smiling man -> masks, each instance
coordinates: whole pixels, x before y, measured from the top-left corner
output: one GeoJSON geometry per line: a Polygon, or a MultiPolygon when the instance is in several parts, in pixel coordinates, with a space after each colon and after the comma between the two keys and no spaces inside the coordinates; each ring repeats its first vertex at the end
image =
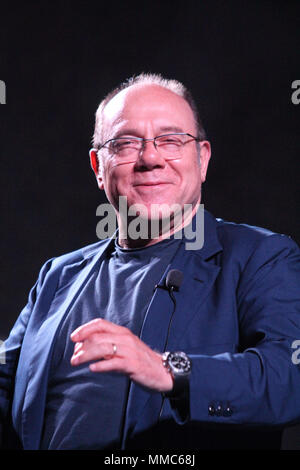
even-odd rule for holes
{"type": "Polygon", "coordinates": [[[204,245],[194,251],[186,249],[184,229],[197,225],[202,185],[205,181],[211,150],[192,98],[182,83],[149,74],[142,74],[127,81],[110,93],[98,107],[90,160],[100,189],[104,190],[116,213],[119,227],[116,236],[63,256],[49,260],[43,267],[26,305],[5,343],[5,364],[0,364],[0,394],[2,438],[5,447],[31,449],[165,449],[278,448],[282,426],[300,419],[300,367],[293,362],[291,344],[300,337],[300,310],[299,291],[300,255],[298,246],[289,237],[258,228],[226,222],[205,211],[203,219],[204,245]],[[133,207],[138,207],[141,219],[150,225],[156,218],[159,223],[158,237],[137,237],[130,234],[125,223],[133,207]],[[190,208],[188,215],[177,219],[177,215],[187,204],[190,208]],[[126,206],[121,211],[120,198],[125,198],[126,206]],[[168,229],[163,221],[171,217],[168,229]]]}
{"type": "MultiPolygon", "coordinates": [[[[205,180],[210,154],[210,143],[204,139],[204,132],[195,113],[188,102],[184,98],[173,91],[158,84],[159,80],[154,83],[145,84],[145,80],[139,83],[136,79],[136,85],[122,90],[110,99],[105,107],[101,104],[97,113],[97,124],[93,144],[101,150],[92,149],[90,153],[91,163],[97,178],[100,189],[104,189],[109,200],[116,210],[120,230],[123,234],[122,219],[119,208],[119,196],[127,197],[128,208],[138,205],[142,216],[150,219],[153,214],[153,207],[156,206],[158,214],[169,216],[168,209],[175,205],[183,209],[185,204],[191,205],[190,218],[194,215],[200,203],[201,195],[201,185],[205,180]]],[[[120,241],[122,246],[136,246],[137,240],[131,240],[125,230],[126,238],[120,241]]],[[[143,244],[148,245],[153,243],[152,238],[146,238],[143,244]]],[[[154,243],[165,237],[162,232],[154,243]]],[[[172,85],[176,91],[180,87],[172,85]]]]}

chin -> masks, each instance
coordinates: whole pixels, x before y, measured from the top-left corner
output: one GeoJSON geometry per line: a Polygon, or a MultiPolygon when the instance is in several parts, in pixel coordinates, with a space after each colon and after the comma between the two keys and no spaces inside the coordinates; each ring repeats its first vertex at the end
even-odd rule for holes
{"type": "Polygon", "coordinates": [[[173,218],[177,214],[182,213],[183,205],[175,202],[171,203],[165,200],[163,201],[152,198],[151,202],[140,201],[129,206],[130,215],[137,215],[143,219],[154,220],[160,220],[173,218]]]}

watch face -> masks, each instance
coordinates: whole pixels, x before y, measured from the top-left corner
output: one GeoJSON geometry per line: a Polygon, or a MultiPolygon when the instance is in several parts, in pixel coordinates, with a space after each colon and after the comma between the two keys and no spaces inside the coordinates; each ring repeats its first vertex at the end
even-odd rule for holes
{"type": "Polygon", "coordinates": [[[181,352],[176,352],[174,353],[170,353],[168,357],[168,362],[172,371],[176,374],[185,374],[190,372],[191,368],[191,363],[188,357],[185,353],[181,352]]]}

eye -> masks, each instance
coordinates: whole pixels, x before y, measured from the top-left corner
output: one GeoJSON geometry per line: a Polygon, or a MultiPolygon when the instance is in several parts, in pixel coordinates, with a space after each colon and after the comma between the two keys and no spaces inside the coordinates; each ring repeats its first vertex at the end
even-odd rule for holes
{"type": "Polygon", "coordinates": [[[127,149],[134,148],[138,145],[138,141],[136,139],[124,138],[119,138],[111,141],[110,146],[110,150],[114,153],[118,153],[122,151],[127,149]]]}
{"type": "Polygon", "coordinates": [[[182,144],[182,140],[179,136],[175,135],[165,135],[167,136],[162,136],[157,139],[157,144],[159,145],[166,146],[170,146],[172,145],[177,146],[181,146],[182,144]]]}

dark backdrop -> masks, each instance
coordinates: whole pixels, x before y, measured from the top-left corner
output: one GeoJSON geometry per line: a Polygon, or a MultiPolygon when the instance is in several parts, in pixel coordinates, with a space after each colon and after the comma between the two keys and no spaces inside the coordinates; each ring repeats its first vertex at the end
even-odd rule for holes
{"type": "Polygon", "coordinates": [[[205,128],[212,143],[213,154],[204,191],[203,203],[216,217],[262,226],[291,236],[300,243],[298,161],[300,107],[292,103],[292,82],[299,78],[299,51],[300,1],[241,0],[237,1],[187,0],[97,2],[51,1],[2,2],[0,10],[0,79],[6,82],[7,104],[0,106],[1,203],[1,248],[2,260],[1,279],[0,340],[7,335],[23,305],[43,263],[49,258],[96,241],[96,206],[105,199],[98,190],[88,159],[96,108],[103,95],[129,76],[142,72],[158,72],[168,77],[180,79],[191,89],[199,105],[205,128]]]}

